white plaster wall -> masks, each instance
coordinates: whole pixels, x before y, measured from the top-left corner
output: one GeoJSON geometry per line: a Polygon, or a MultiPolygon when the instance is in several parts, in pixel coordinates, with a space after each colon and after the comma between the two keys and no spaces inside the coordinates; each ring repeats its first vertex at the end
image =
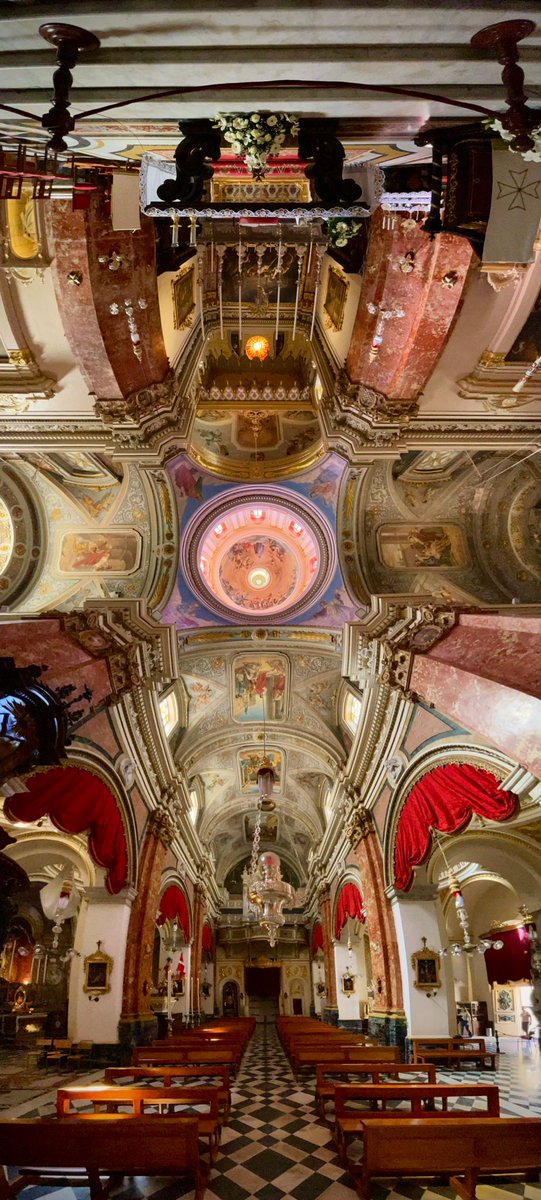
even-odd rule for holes
{"type": "MultiPolygon", "coordinates": [[[[166,272],[160,275],[157,280],[160,317],[165,347],[171,366],[174,365],[197,324],[200,316],[200,306],[197,285],[197,259],[195,255],[189,262],[190,266],[194,266],[194,294],[196,305],[191,323],[186,329],[178,330],[174,328],[173,317],[172,290],[171,285],[173,280],[179,272],[166,272]]],[[[189,269],[188,264],[182,264],[182,271],[189,269]]]]}
{"type": "Polygon", "coordinates": [[[118,1043],[118,1023],[121,1014],[125,955],[132,897],[127,888],[117,896],[111,896],[102,888],[88,888],[83,898],[73,947],[81,956],[72,960],[69,991],[68,1034],[74,1041],[91,1040],[97,1043],[118,1043]],[[90,998],[83,990],[85,957],[96,952],[98,940],[101,940],[101,951],[114,959],[110,978],[111,990],[96,1001],[90,998]]]}
{"type": "Polygon", "coordinates": [[[320,285],[317,302],[317,317],[321,333],[336,359],[341,363],[345,363],[358,308],[361,288],[361,277],[357,274],[348,274],[332,259],[325,255],[322,262],[320,285]],[[347,281],[349,285],[342,329],[338,331],[327,327],[327,316],[324,306],[327,290],[329,268],[333,269],[347,281]]]}
{"type": "Polygon", "coordinates": [[[94,400],[77,365],[65,333],[57,302],[51,269],[46,267],[41,277],[34,273],[32,281],[24,284],[13,281],[10,288],[11,299],[16,309],[27,344],[43,374],[56,382],[55,394],[52,398],[34,402],[27,414],[23,414],[20,420],[34,416],[45,416],[78,414],[90,417],[94,417],[94,400]]]}
{"type": "Polygon", "coordinates": [[[414,971],[411,964],[411,955],[422,948],[422,937],[426,937],[428,949],[438,950],[447,943],[440,904],[434,900],[394,898],[392,904],[400,957],[404,996],[404,1004],[408,1025],[408,1036],[450,1036],[456,1033],[454,986],[451,965],[448,956],[441,959],[442,988],[434,995],[428,996],[414,986],[414,971]]]}
{"type": "Polygon", "coordinates": [[[367,1000],[367,984],[365,959],[363,942],[353,944],[351,958],[348,953],[347,946],[336,942],[334,949],[338,1013],[340,1020],[359,1020],[361,1016],[361,1003],[367,1000]],[[342,993],[342,976],[345,972],[355,975],[355,988],[353,993],[342,993]]]}

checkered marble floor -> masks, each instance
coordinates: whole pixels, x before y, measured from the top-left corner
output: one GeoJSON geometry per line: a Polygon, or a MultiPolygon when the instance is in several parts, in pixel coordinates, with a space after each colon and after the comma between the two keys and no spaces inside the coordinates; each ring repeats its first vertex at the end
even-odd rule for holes
{"type": "MultiPolygon", "coordinates": [[[[313,1076],[295,1080],[273,1027],[258,1027],[248,1047],[238,1076],[234,1083],[231,1121],[223,1130],[220,1154],[211,1173],[205,1200],[356,1200],[352,1178],[343,1170],[333,1147],[330,1127],[315,1116],[313,1076]]],[[[518,1056],[501,1056],[498,1072],[439,1072],[441,1081],[496,1082],[500,1088],[502,1115],[541,1115],[541,1063],[539,1050],[531,1046],[518,1056]]],[[[193,1192],[182,1180],[141,1178],[125,1179],[114,1200],[193,1200],[193,1192]]],[[[372,1191],[374,1200],[451,1200],[455,1193],[447,1187],[427,1187],[416,1180],[388,1180],[377,1180],[372,1191]]],[[[2,1116],[44,1116],[53,1112],[58,1079],[45,1077],[39,1095],[32,1088],[24,1100],[19,1089],[13,1094],[10,1108],[4,1107],[2,1116]]],[[[498,1181],[498,1186],[479,1185],[479,1200],[541,1200],[541,1185],[498,1181]]],[[[34,1187],[23,1192],[23,1200],[36,1200],[46,1194],[50,1200],[87,1200],[87,1189],[64,1187],[52,1191],[34,1187]]],[[[88,1084],[102,1077],[102,1073],[94,1071],[83,1078],[88,1084]]]]}

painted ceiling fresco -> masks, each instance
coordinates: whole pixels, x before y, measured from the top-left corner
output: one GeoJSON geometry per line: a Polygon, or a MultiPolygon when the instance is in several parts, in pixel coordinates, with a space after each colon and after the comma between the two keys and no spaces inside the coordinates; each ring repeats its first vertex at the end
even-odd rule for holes
{"type": "Polygon", "coordinates": [[[332,453],[310,470],[300,474],[283,489],[251,486],[240,491],[204,472],[183,454],[167,467],[178,502],[181,548],[181,564],[172,593],[163,611],[163,619],[176,625],[179,630],[226,622],[238,624],[262,624],[279,612],[282,624],[298,616],[302,604],[303,624],[340,628],[346,620],[354,620],[357,611],[345,586],[334,552],[338,493],[345,465],[340,457],[332,453]],[[245,532],[251,518],[250,535],[245,532]]]}
{"type": "Polygon", "coordinates": [[[534,461],[515,466],[490,453],[478,453],[473,458],[458,451],[433,452],[425,454],[413,452],[392,464],[380,464],[368,469],[351,485],[356,489],[358,549],[355,577],[363,579],[367,592],[431,595],[446,601],[494,604],[517,597],[526,602],[536,602],[541,574],[541,537],[539,531],[541,504],[541,473],[534,461]],[[496,558],[492,552],[495,544],[499,547],[496,558]]]}

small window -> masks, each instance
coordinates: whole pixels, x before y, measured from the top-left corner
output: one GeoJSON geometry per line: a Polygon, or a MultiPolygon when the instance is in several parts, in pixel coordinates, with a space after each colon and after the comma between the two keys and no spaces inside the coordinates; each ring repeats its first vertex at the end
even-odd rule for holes
{"type": "Polygon", "coordinates": [[[353,693],[348,691],[344,706],[344,721],[346,725],[353,734],[356,732],[359,723],[362,701],[353,693]]]}
{"type": "Polygon", "coordinates": [[[167,695],[161,698],[159,702],[160,713],[163,727],[167,737],[172,733],[178,722],[179,715],[178,712],[178,704],[176,695],[174,691],[170,691],[167,695]]]}

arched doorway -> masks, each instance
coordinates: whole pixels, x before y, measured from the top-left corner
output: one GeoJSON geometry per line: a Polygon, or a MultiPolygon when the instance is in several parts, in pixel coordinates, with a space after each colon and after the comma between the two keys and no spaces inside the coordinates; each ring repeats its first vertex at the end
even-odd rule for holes
{"type": "MultiPolygon", "coordinates": [[[[281,983],[281,967],[273,965],[251,965],[245,967],[245,991],[248,998],[250,1016],[254,1017],[259,1022],[266,1020],[274,1022],[279,1014],[281,983]]],[[[284,1005],[288,998],[284,991],[283,997],[284,1005]]]]}
{"type": "Polygon", "coordinates": [[[222,1011],[224,1017],[238,1017],[239,1013],[239,990],[237,981],[229,980],[224,984],[222,996],[222,1011]]]}

